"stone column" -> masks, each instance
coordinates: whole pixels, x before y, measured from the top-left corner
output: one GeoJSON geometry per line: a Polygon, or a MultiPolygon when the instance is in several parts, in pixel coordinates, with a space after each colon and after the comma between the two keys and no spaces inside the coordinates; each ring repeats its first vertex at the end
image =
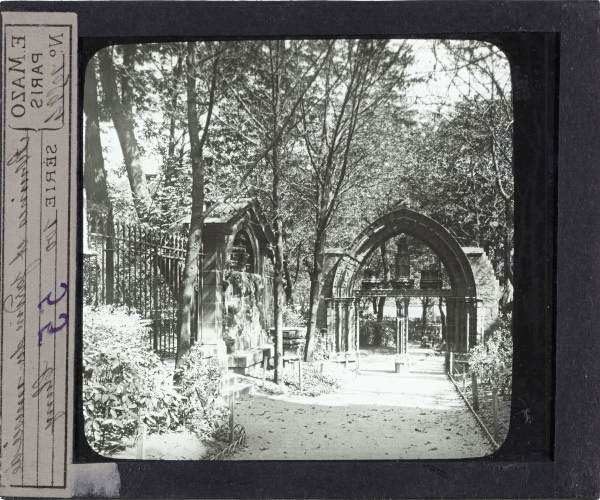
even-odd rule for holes
{"type": "Polygon", "coordinates": [[[355,340],[356,336],[355,327],[355,305],[354,300],[348,298],[348,340],[347,351],[355,351],[355,340]]]}
{"type": "Polygon", "coordinates": [[[334,338],[335,334],[335,313],[333,299],[326,299],[327,313],[327,319],[326,317],[327,323],[326,325],[327,329],[327,343],[328,349],[330,348],[329,341],[334,338]]]}
{"type": "Polygon", "coordinates": [[[455,317],[457,332],[457,344],[455,347],[455,351],[464,353],[468,352],[471,332],[470,331],[470,326],[472,318],[471,312],[469,308],[468,298],[454,298],[456,319],[455,317]]]}
{"type": "Polygon", "coordinates": [[[406,298],[403,302],[404,302],[404,333],[403,337],[404,347],[404,352],[406,360],[407,366],[407,371],[410,367],[410,362],[408,350],[409,323],[408,319],[409,317],[408,313],[409,311],[409,307],[410,299],[406,298]]]}
{"type": "Polygon", "coordinates": [[[478,303],[476,298],[470,298],[468,302],[469,320],[469,349],[477,345],[477,318],[478,314],[477,307],[478,303]]]}
{"type": "Polygon", "coordinates": [[[396,356],[399,356],[401,352],[401,340],[402,336],[401,332],[404,328],[401,319],[401,301],[397,299],[396,302],[396,356]]]}
{"type": "Polygon", "coordinates": [[[337,331],[336,348],[336,352],[342,352],[342,321],[343,323],[342,310],[341,301],[338,299],[335,301],[337,313],[336,326],[337,331]]]}
{"type": "Polygon", "coordinates": [[[457,342],[456,336],[455,309],[455,301],[453,297],[446,297],[446,339],[448,351],[455,351],[457,342]]]}
{"type": "Polygon", "coordinates": [[[360,299],[356,299],[354,304],[355,316],[355,341],[356,351],[358,352],[360,349],[360,317],[359,313],[360,309],[360,299]]]}
{"type": "Polygon", "coordinates": [[[409,361],[407,348],[408,330],[408,304],[407,299],[396,299],[396,310],[397,316],[396,327],[397,341],[395,362],[396,368],[396,372],[405,373],[409,371],[409,361]]]}
{"type": "Polygon", "coordinates": [[[223,313],[223,273],[226,257],[226,234],[220,231],[213,231],[207,232],[205,227],[205,236],[203,240],[204,253],[202,267],[202,279],[203,284],[201,304],[201,318],[200,331],[197,336],[214,354],[220,357],[226,355],[226,348],[222,337],[223,333],[222,317],[223,313]]]}

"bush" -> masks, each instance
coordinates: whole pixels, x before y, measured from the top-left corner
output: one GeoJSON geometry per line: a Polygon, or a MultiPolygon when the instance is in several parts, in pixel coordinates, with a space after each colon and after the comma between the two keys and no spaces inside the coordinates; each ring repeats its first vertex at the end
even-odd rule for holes
{"type": "Polygon", "coordinates": [[[282,311],[282,321],[284,326],[289,327],[305,327],[307,322],[306,319],[300,311],[295,309],[294,305],[284,304],[282,311]]]}
{"type": "Polygon", "coordinates": [[[385,319],[380,322],[374,319],[366,319],[361,321],[360,326],[360,344],[363,345],[388,346],[395,346],[396,342],[396,326],[394,320],[385,319]]]}
{"type": "Polygon", "coordinates": [[[147,330],[138,314],[124,307],[100,306],[96,308],[84,307],[83,362],[84,366],[83,405],[86,438],[95,451],[111,453],[127,447],[127,439],[132,440],[136,434],[139,421],[147,424],[150,433],[163,432],[177,427],[180,423],[177,411],[181,398],[172,388],[172,381],[168,369],[156,354],[150,349],[147,330]]]}
{"type": "Polygon", "coordinates": [[[181,383],[181,392],[185,399],[180,408],[180,413],[185,420],[187,426],[201,437],[212,437],[222,421],[228,417],[228,410],[221,397],[221,385],[222,371],[217,360],[213,358],[203,359],[199,344],[195,344],[181,361],[180,366],[176,373],[176,377],[181,383]]]}
{"type": "MultiPolygon", "coordinates": [[[[327,347],[327,339],[326,330],[321,331],[317,330],[315,333],[313,355],[313,361],[321,361],[329,359],[329,351],[327,347]]],[[[306,345],[304,341],[297,349],[297,354],[302,360],[304,357],[305,347],[306,345]]]]}
{"type": "MultiPolygon", "coordinates": [[[[303,363],[303,390],[302,394],[308,396],[318,396],[318,395],[331,392],[342,386],[345,375],[345,371],[342,364],[325,362],[323,368],[323,379],[321,379],[320,362],[313,362],[311,363],[303,363]]],[[[294,392],[299,393],[299,386],[298,371],[296,370],[291,373],[285,372],[283,382],[294,392]]]]}
{"type": "Polygon", "coordinates": [[[498,322],[496,329],[491,331],[484,343],[476,346],[469,351],[469,369],[476,374],[478,379],[481,383],[499,391],[500,395],[510,393],[512,385],[512,363],[513,351],[512,328],[512,316],[510,315],[498,322]]]}
{"type": "Polygon", "coordinates": [[[218,419],[223,419],[226,409],[219,399],[221,371],[216,361],[202,359],[198,346],[194,346],[187,356],[183,358],[177,376],[181,384],[181,394],[173,388],[173,374],[155,353],[151,350],[148,332],[139,315],[124,307],[100,306],[96,308],[84,307],[84,353],[83,408],[85,420],[85,432],[89,443],[98,453],[111,454],[133,444],[139,422],[146,423],[149,434],[181,430],[185,427],[196,433],[202,438],[211,436],[218,424],[218,419]]]}

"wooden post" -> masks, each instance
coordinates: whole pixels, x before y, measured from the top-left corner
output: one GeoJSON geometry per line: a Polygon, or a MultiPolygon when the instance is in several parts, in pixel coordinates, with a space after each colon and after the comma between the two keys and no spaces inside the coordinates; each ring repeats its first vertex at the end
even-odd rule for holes
{"type": "Polygon", "coordinates": [[[400,306],[398,301],[396,301],[396,355],[399,355],[400,351],[400,332],[401,326],[400,313],[399,308],[400,306]]]}
{"type": "Polygon", "coordinates": [[[138,427],[138,432],[137,455],[137,459],[143,460],[145,457],[145,443],[146,429],[146,425],[140,421],[138,427]]]}
{"type": "Polygon", "coordinates": [[[323,380],[323,374],[324,364],[325,363],[321,362],[320,367],[320,379],[322,383],[323,380]]]}
{"type": "Polygon", "coordinates": [[[462,381],[462,385],[463,393],[467,392],[466,391],[466,382],[467,374],[465,366],[463,365],[462,381]]]}
{"type": "Polygon", "coordinates": [[[300,393],[304,392],[303,391],[303,381],[302,364],[302,360],[299,360],[299,383],[300,393]]]}
{"type": "Polygon", "coordinates": [[[453,375],[453,354],[452,350],[449,354],[449,372],[452,377],[453,375]]]}
{"type": "Polygon", "coordinates": [[[472,374],[472,390],[473,408],[475,412],[479,411],[479,402],[478,398],[477,381],[476,373],[474,371],[472,374]]]}
{"type": "Polygon", "coordinates": [[[230,433],[230,445],[233,444],[234,440],[234,407],[235,393],[231,392],[230,403],[230,417],[229,421],[230,433]]]}
{"type": "Polygon", "coordinates": [[[265,385],[265,380],[267,368],[268,360],[268,356],[264,356],[263,354],[262,373],[262,386],[264,389],[265,385]]]}
{"type": "Polygon", "coordinates": [[[493,419],[494,435],[494,439],[497,443],[498,439],[499,432],[498,411],[498,397],[497,390],[495,387],[493,390],[493,419]]]}

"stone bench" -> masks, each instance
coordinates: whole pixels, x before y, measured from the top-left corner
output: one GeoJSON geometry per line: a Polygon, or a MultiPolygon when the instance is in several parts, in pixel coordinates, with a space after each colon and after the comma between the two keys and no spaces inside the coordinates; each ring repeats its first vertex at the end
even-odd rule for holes
{"type": "Polygon", "coordinates": [[[263,360],[272,358],[274,355],[274,345],[263,345],[256,348],[227,355],[228,365],[228,370],[238,374],[246,375],[247,368],[258,364],[262,364],[263,360]]]}

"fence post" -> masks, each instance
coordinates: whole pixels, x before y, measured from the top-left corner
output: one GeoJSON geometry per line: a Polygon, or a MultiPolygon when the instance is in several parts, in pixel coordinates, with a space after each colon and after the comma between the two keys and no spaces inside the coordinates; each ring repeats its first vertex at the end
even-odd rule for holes
{"type": "Polygon", "coordinates": [[[106,304],[113,304],[114,300],[114,253],[113,238],[109,235],[106,240],[105,252],[106,264],[106,280],[105,284],[106,298],[106,304]]]}
{"type": "Polygon", "coordinates": [[[159,317],[158,285],[158,248],[156,240],[156,234],[152,232],[154,252],[152,256],[152,291],[153,302],[152,306],[153,328],[153,346],[154,352],[158,350],[159,317]]]}
{"type": "Polygon", "coordinates": [[[302,364],[302,360],[299,360],[299,383],[300,393],[304,392],[303,391],[303,377],[302,364]]]}
{"type": "Polygon", "coordinates": [[[138,432],[137,455],[137,459],[143,460],[145,457],[145,443],[146,429],[146,425],[140,421],[138,427],[138,432]]]}
{"type": "Polygon", "coordinates": [[[324,364],[322,361],[320,364],[320,379],[322,383],[323,380],[323,374],[324,364]]]}
{"type": "Polygon", "coordinates": [[[234,407],[235,393],[231,391],[230,400],[230,417],[229,421],[230,433],[230,440],[229,438],[230,445],[233,444],[234,440],[234,407]]]}
{"type": "Polygon", "coordinates": [[[493,390],[493,419],[494,435],[494,439],[497,443],[498,439],[499,430],[498,413],[498,395],[497,390],[495,387],[493,390]]]}
{"type": "Polygon", "coordinates": [[[473,408],[475,412],[479,411],[479,402],[478,398],[477,379],[476,374],[474,371],[472,374],[472,390],[473,408]]]}
{"type": "Polygon", "coordinates": [[[466,368],[463,364],[462,382],[462,386],[463,392],[464,394],[466,391],[466,381],[467,375],[466,368]]]}
{"type": "Polygon", "coordinates": [[[453,375],[453,353],[454,352],[450,351],[449,356],[449,372],[452,377],[453,375]]]}
{"type": "Polygon", "coordinates": [[[264,355],[263,354],[262,373],[262,386],[264,389],[265,385],[265,380],[267,368],[268,361],[268,357],[264,355]]]}

